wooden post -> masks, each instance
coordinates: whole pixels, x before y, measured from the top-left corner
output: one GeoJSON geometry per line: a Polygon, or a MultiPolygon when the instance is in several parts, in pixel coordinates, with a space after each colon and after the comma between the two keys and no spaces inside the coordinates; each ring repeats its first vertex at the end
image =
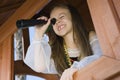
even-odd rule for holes
{"type": "MultiPolygon", "coordinates": [[[[115,9],[115,7],[112,1],[116,1],[117,4],[115,5],[119,4],[120,5],[120,1],[118,0],[88,0],[88,3],[91,15],[94,25],[95,29],[99,39],[101,46],[101,47],[103,51],[104,55],[114,58],[120,59],[120,50],[119,52],[120,46],[120,23],[119,19],[120,19],[117,14],[116,11],[117,13],[117,9],[115,9]]],[[[118,7],[120,10],[120,6],[118,7]]]]}
{"type": "Polygon", "coordinates": [[[13,40],[11,36],[10,36],[1,43],[0,44],[0,80],[13,80],[13,64],[14,66],[13,59],[13,45],[12,47],[13,43],[13,40]]]}

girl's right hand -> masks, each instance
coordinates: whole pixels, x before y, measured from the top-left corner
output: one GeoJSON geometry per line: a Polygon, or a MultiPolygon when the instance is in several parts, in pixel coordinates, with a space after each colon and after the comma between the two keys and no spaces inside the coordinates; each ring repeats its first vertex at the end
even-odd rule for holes
{"type": "Polygon", "coordinates": [[[48,17],[43,16],[41,17],[39,17],[38,20],[43,20],[47,21],[47,23],[43,25],[36,25],[35,30],[35,38],[36,40],[40,40],[44,34],[48,27],[50,23],[50,19],[46,18],[48,17]]]}

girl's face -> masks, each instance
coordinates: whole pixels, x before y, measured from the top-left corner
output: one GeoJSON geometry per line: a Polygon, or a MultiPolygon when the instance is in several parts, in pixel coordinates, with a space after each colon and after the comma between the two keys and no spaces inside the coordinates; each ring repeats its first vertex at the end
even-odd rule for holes
{"type": "Polygon", "coordinates": [[[68,9],[64,8],[57,7],[53,9],[50,16],[52,18],[56,18],[56,22],[54,26],[53,24],[53,29],[58,36],[64,37],[69,34],[72,33],[73,33],[72,20],[71,22],[72,18],[71,20],[71,15],[68,9]]]}

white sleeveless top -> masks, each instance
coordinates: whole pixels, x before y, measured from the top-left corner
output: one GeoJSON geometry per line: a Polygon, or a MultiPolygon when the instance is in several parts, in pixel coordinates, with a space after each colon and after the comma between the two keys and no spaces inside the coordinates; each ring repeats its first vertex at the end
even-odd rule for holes
{"type": "MultiPolygon", "coordinates": [[[[58,73],[55,67],[53,59],[49,58],[51,57],[51,48],[49,44],[48,45],[48,41],[46,41],[44,37],[40,40],[33,40],[28,49],[25,57],[23,60],[26,65],[28,66],[33,70],[37,72],[46,73],[52,74],[56,74],[58,73]]],[[[74,61],[74,62],[71,67],[72,68],[76,68],[80,69],[84,67],[97,59],[100,58],[101,54],[102,56],[102,50],[101,52],[100,46],[98,41],[97,36],[93,36],[92,38],[91,36],[90,43],[93,53],[93,55],[89,56],[86,57],[79,61],[80,62],[74,61]]]]}

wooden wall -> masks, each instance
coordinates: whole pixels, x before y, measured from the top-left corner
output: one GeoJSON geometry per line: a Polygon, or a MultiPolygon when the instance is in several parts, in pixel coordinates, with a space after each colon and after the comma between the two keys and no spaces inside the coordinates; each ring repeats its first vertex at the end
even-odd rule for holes
{"type": "Polygon", "coordinates": [[[99,59],[86,67],[76,73],[74,77],[75,79],[76,80],[120,80],[120,0],[88,0],[88,4],[92,18],[95,28],[97,35],[99,39],[100,44],[103,52],[103,56],[99,59]]]}
{"type": "Polygon", "coordinates": [[[0,80],[14,80],[14,74],[13,76],[14,72],[13,67],[14,64],[13,59],[13,39],[12,37],[15,31],[17,30],[16,25],[16,21],[20,19],[30,18],[39,10],[48,3],[48,0],[28,0],[18,9],[17,9],[15,13],[0,27],[0,80]]]}

